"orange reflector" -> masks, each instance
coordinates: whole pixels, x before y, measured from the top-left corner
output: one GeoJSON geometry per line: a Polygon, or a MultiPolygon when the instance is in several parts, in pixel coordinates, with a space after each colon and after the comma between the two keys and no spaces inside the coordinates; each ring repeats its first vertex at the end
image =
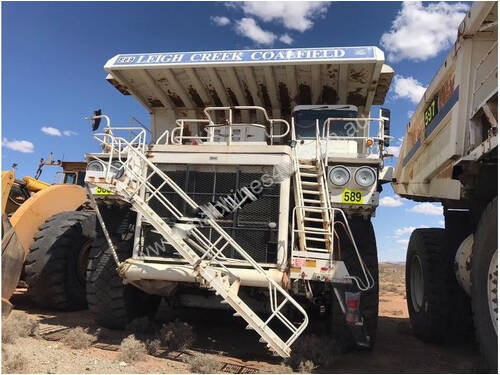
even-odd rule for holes
{"type": "Polygon", "coordinates": [[[369,139],[366,141],[366,145],[369,147],[372,146],[374,142],[373,143],[373,139],[369,139]]]}

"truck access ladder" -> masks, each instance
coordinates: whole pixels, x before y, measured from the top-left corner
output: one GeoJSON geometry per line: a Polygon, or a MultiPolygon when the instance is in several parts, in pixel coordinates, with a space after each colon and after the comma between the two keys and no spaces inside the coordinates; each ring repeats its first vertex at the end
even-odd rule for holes
{"type": "MultiPolygon", "coordinates": [[[[314,258],[314,253],[332,253],[333,242],[331,226],[332,222],[327,183],[326,169],[324,164],[324,160],[321,156],[321,144],[319,136],[319,128],[317,123],[316,128],[316,141],[306,140],[309,144],[302,145],[298,143],[294,146],[294,163],[295,169],[294,186],[296,209],[296,220],[300,251],[308,253],[308,257],[314,258]],[[311,157],[310,152],[305,155],[300,152],[302,147],[306,147],[310,150],[314,141],[314,156],[311,157]]],[[[294,128],[292,137],[295,137],[294,128]]]]}
{"type": "Polygon", "coordinates": [[[95,183],[115,193],[130,203],[135,210],[161,234],[196,271],[201,279],[200,283],[212,290],[223,299],[220,303],[228,303],[235,311],[234,316],[241,316],[248,324],[247,329],[254,329],[261,337],[260,341],[267,343],[268,348],[283,357],[289,357],[293,343],[305,329],[308,323],[308,316],[304,309],[279,285],[264,270],[209,214],[204,219],[183,217],[181,212],[162,194],[161,189],[168,186],[194,211],[205,210],[192,199],[170,178],[147,158],[146,135],[144,129],[136,128],[139,134],[130,141],[114,135],[113,130],[124,128],[106,128],[106,133],[94,135],[108,153],[103,161],[107,168],[105,181],[95,183]],[[239,296],[239,280],[226,266],[228,260],[223,253],[224,249],[231,248],[268,281],[271,314],[265,317],[258,316],[239,296]],[[169,226],[149,205],[150,199],[154,199],[174,215],[179,224],[169,226]],[[270,327],[271,321],[273,326],[277,320],[289,330],[288,338],[282,338],[270,327]],[[209,228],[219,236],[215,241],[210,241],[198,228],[199,223],[209,228]],[[299,323],[293,323],[284,314],[284,306],[293,309],[297,316],[303,317],[299,323]],[[114,167],[110,164],[117,160],[122,163],[123,175],[117,179],[118,173],[110,173],[114,167]]]}

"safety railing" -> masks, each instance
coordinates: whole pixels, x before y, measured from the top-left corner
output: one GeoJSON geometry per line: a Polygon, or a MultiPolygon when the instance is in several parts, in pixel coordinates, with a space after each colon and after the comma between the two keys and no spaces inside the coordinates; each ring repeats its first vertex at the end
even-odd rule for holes
{"type": "MultiPolygon", "coordinates": [[[[280,119],[274,119],[269,117],[266,110],[262,107],[256,106],[230,106],[226,107],[206,107],[203,111],[207,119],[180,119],[176,120],[177,127],[172,130],[170,137],[173,144],[182,144],[186,141],[195,141],[201,144],[206,142],[213,143],[216,138],[225,138],[228,145],[233,144],[233,128],[253,127],[263,130],[269,144],[273,145],[275,140],[286,137],[290,131],[290,125],[286,120],[280,119]],[[267,125],[249,122],[235,122],[235,116],[234,111],[255,111],[262,112],[266,123],[268,123],[269,129],[267,125]],[[206,135],[185,135],[185,129],[193,124],[204,125],[201,131],[206,133],[206,135]],[[218,112],[224,112],[225,123],[221,123],[213,115],[218,112]],[[285,130],[278,134],[274,134],[277,125],[283,125],[285,130]],[[215,129],[227,129],[227,134],[220,134],[216,135],[215,129]]],[[[200,133],[200,128],[198,128],[196,133],[200,133]]]]}

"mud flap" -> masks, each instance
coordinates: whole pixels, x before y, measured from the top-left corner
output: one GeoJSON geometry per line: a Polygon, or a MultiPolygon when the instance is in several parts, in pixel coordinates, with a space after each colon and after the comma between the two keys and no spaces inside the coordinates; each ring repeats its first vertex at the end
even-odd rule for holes
{"type": "Polygon", "coordinates": [[[9,220],[5,215],[2,219],[3,238],[2,239],[2,276],[1,280],[2,284],[2,317],[8,317],[12,309],[12,305],[9,301],[17,286],[21,275],[26,254],[22,246],[17,237],[16,233],[9,220]]]}

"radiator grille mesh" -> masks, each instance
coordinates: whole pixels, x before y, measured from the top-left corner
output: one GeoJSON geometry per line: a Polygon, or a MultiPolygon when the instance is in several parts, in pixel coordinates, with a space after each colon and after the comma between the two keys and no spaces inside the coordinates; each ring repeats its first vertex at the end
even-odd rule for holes
{"type": "MultiPolygon", "coordinates": [[[[271,242],[276,242],[279,220],[279,201],[280,185],[274,185],[265,189],[257,201],[252,202],[232,213],[217,221],[257,262],[266,263],[276,263],[276,245],[271,242]],[[272,234],[269,226],[270,221],[277,224],[272,234]]],[[[166,173],[195,201],[201,205],[217,199],[248,185],[255,180],[259,180],[264,173],[271,173],[272,169],[249,173],[235,166],[233,170],[228,170],[228,166],[224,166],[224,170],[219,171],[215,166],[204,167],[180,165],[175,166],[169,165],[166,173]]],[[[169,187],[165,186],[161,191],[186,217],[194,217],[190,207],[169,187]]],[[[146,224],[143,229],[144,239],[144,253],[150,255],[155,243],[161,242],[160,236],[151,231],[146,224]]],[[[174,220],[170,212],[154,198],[150,201],[150,205],[168,224],[173,224],[174,220]]],[[[162,257],[176,257],[174,249],[166,244],[165,251],[160,252],[162,257]]],[[[202,228],[201,232],[213,242],[216,238],[216,234],[208,228],[202,228]]],[[[223,252],[226,257],[239,259],[233,248],[228,248],[223,252]]],[[[154,186],[159,186],[159,181],[153,181],[154,186]]]]}

